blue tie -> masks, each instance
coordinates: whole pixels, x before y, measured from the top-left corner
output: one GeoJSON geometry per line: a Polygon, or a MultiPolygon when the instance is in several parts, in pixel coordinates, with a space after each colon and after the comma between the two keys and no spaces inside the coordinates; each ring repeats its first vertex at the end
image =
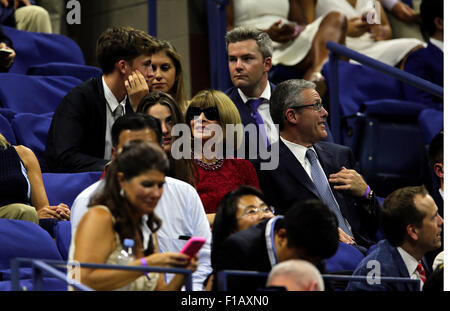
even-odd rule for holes
{"type": "Polygon", "coordinates": [[[322,201],[336,214],[339,223],[339,227],[348,235],[353,236],[349,229],[339,208],[330,189],[328,181],[325,174],[321,168],[319,164],[315,152],[311,149],[307,149],[306,155],[311,165],[311,173],[312,179],[318,191],[322,201]]]}
{"type": "Polygon", "coordinates": [[[265,129],[263,120],[261,116],[258,111],[258,107],[263,103],[264,99],[265,98],[259,98],[255,99],[251,99],[246,102],[248,104],[252,111],[252,116],[258,125],[259,131],[267,147],[269,144],[270,146],[265,129]]]}

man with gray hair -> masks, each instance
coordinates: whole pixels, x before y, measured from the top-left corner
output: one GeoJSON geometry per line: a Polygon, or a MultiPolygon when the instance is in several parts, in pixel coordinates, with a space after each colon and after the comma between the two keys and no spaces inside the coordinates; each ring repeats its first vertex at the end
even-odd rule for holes
{"type": "Polygon", "coordinates": [[[275,124],[279,124],[280,135],[279,146],[279,166],[273,170],[262,170],[258,171],[261,188],[266,196],[268,203],[275,207],[277,214],[284,214],[294,201],[314,198],[322,200],[337,216],[339,224],[340,241],[349,244],[353,245],[364,253],[366,249],[375,243],[375,236],[379,227],[378,217],[379,213],[379,206],[374,194],[361,175],[354,170],[354,158],[350,148],[332,143],[322,141],[327,135],[325,124],[328,113],[323,107],[321,98],[315,88],[315,84],[306,80],[292,79],[280,83],[273,92],[270,102],[270,113],[275,124]]]}
{"type": "Polygon", "coordinates": [[[230,76],[232,82],[234,86],[225,92],[235,104],[240,114],[244,128],[250,124],[254,126],[263,145],[258,144],[258,140],[249,138],[248,131],[245,136],[245,147],[246,145],[245,157],[250,159],[249,148],[253,147],[253,150],[258,150],[257,155],[261,148],[265,148],[274,142],[278,140],[278,132],[271,118],[269,108],[269,101],[275,85],[269,82],[268,77],[268,73],[272,66],[272,41],[267,33],[261,30],[251,27],[237,27],[227,33],[225,37],[228,56],[228,61],[230,76]],[[249,144],[256,144],[258,145],[249,147],[249,144]]]}
{"type": "Polygon", "coordinates": [[[291,260],[285,261],[274,266],[269,274],[266,285],[266,287],[283,287],[288,291],[324,291],[324,282],[318,269],[314,265],[307,261],[298,259],[291,260]]]}

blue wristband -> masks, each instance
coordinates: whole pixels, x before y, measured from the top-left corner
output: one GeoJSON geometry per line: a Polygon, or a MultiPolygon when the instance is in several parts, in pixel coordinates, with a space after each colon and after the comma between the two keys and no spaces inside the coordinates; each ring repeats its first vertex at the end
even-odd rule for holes
{"type": "Polygon", "coordinates": [[[363,197],[367,198],[367,197],[369,194],[371,190],[370,186],[368,185],[366,190],[363,196],[363,197]]]}

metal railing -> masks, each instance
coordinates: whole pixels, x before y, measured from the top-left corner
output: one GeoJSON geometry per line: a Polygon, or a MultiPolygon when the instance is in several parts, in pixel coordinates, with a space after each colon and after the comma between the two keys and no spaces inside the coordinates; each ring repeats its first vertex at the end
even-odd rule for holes
{"type": "Polygon", "coordinates": [[[439,97],[443,98],[443,88],[440,86],[409,73],[371,58],[337,43],[329,41],[325,46],[330,50],[329,59],[330,75],[329,79],[330,107],[331,130],[336,143],[341,143],[341,134],[340,125],[341,115],[339,95],[338,57],[343,56],[391,76],[403,82],[416,87],[439,97]]]}
{"type": "Polygon", "coordinates": [[[14,291],[20,291],[20,268],[21,264],[31,264],[32,272],[33,290],[39,291],[44,289],[44,274],[48,275],[65,282],[69,285],[81,291],[92,291],[92,289],[72,279],[67,277],[68,276],[54,267],[67,269],[68,265],[78,266],[82,268],[102,269],[125,270],[131,271],[150,272],[180,274],[184,274],[185,278],[184,283],[186,291],[192,291],[192,270],[181,268],[172,268],[137,266],[116,265],[87,263],[70,262],[53,260],[47,260],[24,258],[15,258],[11,260],[11,289],[14,291]]]}
{"type": "MultiPolygon", "coordinates": [[[[219,291],[228,291],[228,276],[258,277],[267,277],[269,273],[265,272],[252,271],[232,270],[222,270],[217,272],[217,285],[219,291]]],[[[403,277],[374,277],[369,279],[374,282],[387,282],[406,283],[410,283],[417,287],[418,292],[420,289],[420,280],[403,277]]],[[[323,274],[322,277],[325,280],[345,281],[360,282],[367,282],[369,277],[361,276],[339,275],[329,274],[323,274]]]]}

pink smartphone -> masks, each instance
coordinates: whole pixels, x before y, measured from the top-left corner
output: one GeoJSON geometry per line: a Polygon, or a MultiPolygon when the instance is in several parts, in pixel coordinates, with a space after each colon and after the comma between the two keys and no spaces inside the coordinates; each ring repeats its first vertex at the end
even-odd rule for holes
{"type": "Polygon", "coordinates": [[[206,239],[202,237],[191,237],[188,241],[179,252],[188,255],[190,258],[197,254],[206,241],[206,239]]]}

